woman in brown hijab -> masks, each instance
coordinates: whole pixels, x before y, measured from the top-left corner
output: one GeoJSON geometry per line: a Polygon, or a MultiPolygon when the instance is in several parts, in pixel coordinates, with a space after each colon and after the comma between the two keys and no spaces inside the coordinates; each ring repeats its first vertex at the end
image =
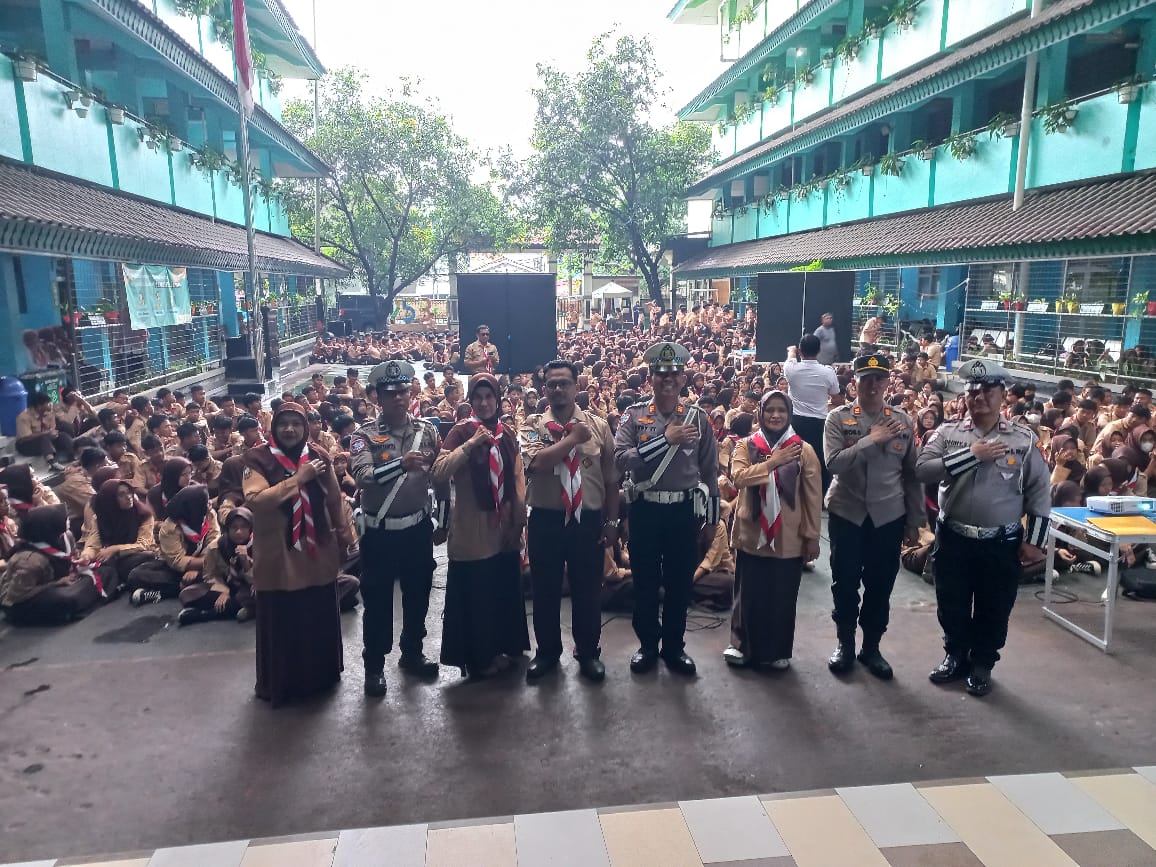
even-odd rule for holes
{"type": "Polygon", "coordinates": [[[453,482],[456,492],[456,503],[449,522],[448,567],[440,662],[461,668],[464,675],[474,678],[492,675],[510,666],[510,658],[530,649],[521,585],[520,564],[521,534],[526,522],[525,475],[515,433],[499,420],[499,387],[496,379],[486,372],[472,375],[467,398],[474,414],[452,427],[432,470],[435,483],[453,482]]]}
{"type": "Polygon", "coordinates": [[[314,695],[338,683],[343,667],[342,643],[337,581],[342,551],[354,543],[353,533],[342,512],[342,497],[328,454],[318,446],[308,444],[307,416],[302,406],[287,401],[273,415],[271,442],[247,450],[243,486],[246,505],[252,510],[254,522],[252,549],[253,586],[256,592],[257,662],[256,695],[276,706],[314,695]]]}
{"type": "MultiPolygon", "coordinates": [[[[134,568],[156,560],[156,544],[154,536],[154,518],[148,506],[138,500],[130,483],[122,479],[112,478],[101,482],[85,513],[81,559],[91,563],[107,598],[116,598],[134,568]]],[[[111,472],[116,473],[116,468],[108,468],[111,472]]]]}

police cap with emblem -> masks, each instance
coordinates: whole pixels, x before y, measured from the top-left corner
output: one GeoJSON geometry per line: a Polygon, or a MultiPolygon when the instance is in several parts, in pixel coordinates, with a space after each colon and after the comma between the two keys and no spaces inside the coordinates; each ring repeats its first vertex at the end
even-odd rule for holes
{"type": "Polygon", "coordinates": [[[994,361],[977,358],[958,366],[955,372],[957,377],[964,381],[968,391],[974,391],[986,386],[1003,385],[1010,376],[1007,370],[994,361]]]}
{"type": "Polygon", "coordinates": [[[690,351],[682,345],[668,341],[664,341],[649,348],[643,354],[643,359],[652,372],[683,372],[690,356],[690,351]]]}
{"type": "Polygon", "coordinates": [[[413,366],[404,360],[390,360],[374,366],[369,375],[369,382],[377,387],[378,391],[404,391],[410,388],[415,375],[415,370],[413,366]]]}
{"type": "Polygon", "coordinates": [[[854,359],[853,366],[854,375],[858,377],[874,374],[889,376],[891,369],[891,362],[887,356],[881,354],[860,355],[854,359]]]}

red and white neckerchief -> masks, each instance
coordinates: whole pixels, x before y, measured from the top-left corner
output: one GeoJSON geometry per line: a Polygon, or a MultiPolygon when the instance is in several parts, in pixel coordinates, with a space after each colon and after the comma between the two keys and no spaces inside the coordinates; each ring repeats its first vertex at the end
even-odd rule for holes
{"type": "MultiPolygon", "coordinates": [[[[293,502],[292,513],[292,533],[293,547],[298,550],[304,550],[311,556],[316,556],[317,550],[316,533],[311,504],[305,487],[299,487],[297,495],[293,502]]],[[[296,464],[290,459],[273,443],[268,443],[270,452],[287,473],[293,475],[304,463],[308,462],[310,455],[308,443],[303,446],[301,454],[296,464]]]]}
{"type": "Polygon", "coordinates": [[[24,513],[29,511],[33,506],[33,504],[16,498],[9,494],[9,504],[19,513],[24,513]]]}
{"type": "MultiPolygon", "coordinates": [[[[759,547],[768,546],[775,551],[775,539],[781,527],[781,505],[778,490],[778,468],[771,471],[771,477],[762,489],[760,498],[761,508],[759,518],[760,530],[759,547]]],[[[751,441],[764,456],[770,456],[773,451],[791,446],[796,443],[801,443],[802,439],[788,426],[773,446],[769,445],[760,427],[751,437],[751,441]]]]}
{"type": "MultiPolygon", "coordinates": [[[[31,546],[41,553],[47,556],[65,560],[71,563],[75,560],[68,534],[64,534],[65,548],[62,550],[43,542],[30,542],[31,546]]],[[[96,572],[99,562],[91,568],[82,570],[82,574],[91,578],[96,589],[103,598],[107,596],[99,576],[96,572]]]]}
{"type": "MultiPolygon", "coordinates": [[[[504,432],[504,428],[499,420],[493,432],[489,450],[489,474],[491,487],[496,509],[500,510],[505,491],[504,470],[504,464],[499,446],[499,442],[504,432]]],[[[482,421],[475,416],[471,416],[468,420],[474,424],[476,428],[482,426],[482,421]]]]}
{"type": "Polygon", "coordinates": [[[180,528],[187,542],[191,543],[195,547],[190,553],[191,556],[199,556],[204,549],[206,540],[211,524],[208,512],[207,512],[200,531],[196,531],[183,522],[179,523],[180,528]]]}
{"type": "MultiPolygon", "coordinates": [[[[573,517],[580,522],[582,507],[582,493],[581,460],[578,454],[578,449],[576,445],[568,453],[565,459],[556,466],[555,471],[561,482],[563,504],[565,509],[564,526],[573,517]]],[[[556,421],[548,421],[545,426],[557,442],[570,433],[578,420],[572,419],[565,426],[556,421]]]]}

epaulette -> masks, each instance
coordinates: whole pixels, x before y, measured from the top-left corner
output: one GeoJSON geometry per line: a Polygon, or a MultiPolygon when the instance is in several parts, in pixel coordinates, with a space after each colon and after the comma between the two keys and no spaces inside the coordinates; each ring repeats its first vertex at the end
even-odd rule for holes
{"type": "Polygon", "coordinates": [[[1037,440],[1038,436],[1034,430],[1029,425],[1019,422],[1011,421],[1010,424],[1011,429],[1027,436],[1033,441],[1037,440]]]}

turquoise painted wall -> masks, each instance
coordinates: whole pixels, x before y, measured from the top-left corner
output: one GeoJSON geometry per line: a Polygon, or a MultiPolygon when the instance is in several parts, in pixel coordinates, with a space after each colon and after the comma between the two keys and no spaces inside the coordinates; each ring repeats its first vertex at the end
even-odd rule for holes
{"type": "Polygon", "coordinates": [[[789,201],[790,206],[789,215],[789,229],[791,233],[817,228],[823,226],[823,220],[826,192],[821,190],[808,196],[801,202],[792,194],[789,201]]]}
{"type": "Polygon", "coordinates": [[[829,99],[831,84],[832,71],[820,67],[814,70],[815,79],[812,83],[804,87],[800,85],[795,85],[794,110],[794,121],[797,122],[827,108],[830,103],[829,99]]]}
{"type": "Polygon", "coordinates": [[[732,233],[733,217],[726,216],[712,220],[710,246],[720,246],[732,243],[732,233]]]}
{"type": "Polygon", "coordinates": [[[52,280],[53,259],[47,257],[0,254],[0,340],[0,373],[8,375],[25,371],[30,363],[21,338],[23,331],[55,326],[61,324],[61,315],[56,303],[52,280]],[[23,279],[25,307],[21,312],[16,284],[14,264],[19,259],[23,279]]]}
{"type": "Polygon", "coordinates": [[[1135,151],[1135,169],[1156,168],[1156,87],[1151,84],[1143,89],[1137,100],[1139,108],[1138,132],[1135,151]]]}
{"type": "Polygon", "coordinates": [[[905,157],[901,177],[876,176],[874,188],[874,216],[927,207],[930,181],[931,163],[911,154],[905,157]]]}
{"type": "Polygon", "coordinates": [[[5,58],[0,58],[0,116],[3,120],[0,124],[0,155],[16,159],[23,159],[23,154],[15,88],[21,85],[15,81],[12,64],[5,58]]]}
{"type": "Polygon", "coordinates": [[[851,185],[845,189],[833,188],[829,191],[827,206],[827,225],[852,221],[867,218],[870,214],[871,186],[875,179],[856,172],[851,175],[851,185]]]}
{"type": "MultiPolygon", "coordinates": [[[[917,9],[913,27],[902,31],[894,25],[890,25],[884,30],[881,72],[883,78],[890,78],[902,71],[922,62],[940,50],[945,0],[925,0],[917,9]]],[[[976,0],[967,0],[969,5],[976,0]]]]}
{"type": "Polygon", "coordinates": [[[139,126],[136,122],[126,118],[125,125],[112,127],[120,186],[123,191],[171,204],[172,196],[169,175],[168,154],[162,149],[154,152],[141,142],[137,131],[139,126]]]}
{"type": "Polygon", "coordinates": [[[1011,190],[1011,167],[1015,143],[1014,139],[998,138],[992,139],[984,132],[977,135],[977,151],[971,158],[961,161],[953,158],[942,149],[937,156],[934,195],[934,203],[938,205],[1005,193],[1011,190]]]}
{"type": "Polygon", "coordinates": [[[774,206],[770,211],[761,211],[759,216],[758,237],[769,237],[786,234],[788,230],[789,214],[789,202],[776,199],[774,206]]]}
{"type": "Polygon", "coordinates": [[[846,63],[842,58],[836,58],[832,79],[831,99],[835,103],[843,101],[876,83],[880,53],[881,40],[876,37],[865,42],[855,60],[846,63]]]}
{"type": "Polygon", "coordinates": [[[740,151],[757,143],[760,139],[761,117],[757,110],[745,121],[737,126],[735,133],[735,145],[736,151],[740,151]]]}
{"type": "Polygon", "coordinates": [[[765,138],[790,126],[793,108],[792,103],[792,96],[790,91],[786,91],[779,94],[779,102],[773,106],[765,100],[762,105],[763,116],[762,121],[762,137],[765,138]]]}
{"type": "Polygon", "coordinates": [[[1033,124],[1032,141],[1029,147],[1028,186],[1044,186],[1124,171],[1123,158],[1125,133],[1129,106],[1119,104],[1117,95],[1113,92],[1077,104],[1079,112],[1072,128],[1045,136],[1041,120],[1036,119],[1033,124]]]}
{"type": "Polygon", "coordinates": [[[172,155],[172,164],[173,180],[176,193],[176,205],[209,216],[214,216],[214,204],[211,178],[192,166],[188,151],[172,155]]]}
{"type": "Polygon", "coordinates": [[[219,219],[243,225],[245,221],[243,196],[241,189],[230,182],[225,172],[218,172],[214,181],[214,187],[217,215],[219,219]]]}
{"type": "Polygon", "coordinates": [[[42,74],[36,82],[24,83],[24,89],[28,123],[34,161],[39,166],[101,184],[111,185],[112,177],[104,112],[95,105],[84,119],[68,108],[63,95],[65,86],[42,74]],[[78,159],[77,154],[85,154],[86,158],[78,159]]]}
{"type": "Polygon", "coordinates": [[[1030,0],[950,0],[946,30],[946,45],[950,46],[994,25],[1007,17],[1030,8],[1030,0]]]}
{"type": "Polygon", "coordinates": [[[757,237],[757,227],[759,216],[759,207],[749,207],[744,215],[737,212],[734,216],[733,242],[737,242],[751,240],[757,237]]]}

